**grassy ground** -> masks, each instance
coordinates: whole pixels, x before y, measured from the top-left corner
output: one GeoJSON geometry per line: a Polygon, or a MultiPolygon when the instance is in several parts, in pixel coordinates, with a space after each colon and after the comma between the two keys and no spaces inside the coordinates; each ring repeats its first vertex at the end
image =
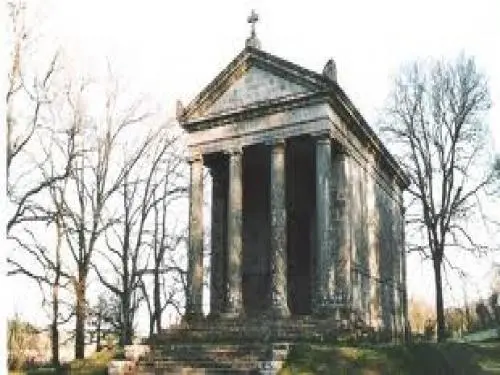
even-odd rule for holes
{"type": "MultiPolygon", "coordinates": [[[[346,346],[305,344],[297,345],[291,352],[280,375],[411,375],[469,375],[482,374],[487,375],[500,374],[500,341],[494,342],[477,342],[463,343],[451,342],[440,344],[424,343],[405,346],[399,345],[385,345],[350,347],[346,346]]],[[[86,360],[73,361],[70,366],[69,374],[77,374],[98,375],[106,373],[106,366],[113,355],[112,351],[94,354],[86,360]]],[[[39,369],[17,374],[39,375],[56,373],[46,369],[39,369]]]]}
{"type": "Polygon", "coordinates": [[[101,375],[105,375],[107,372],[107,366],[114,356],[115,352],[111,350],[103,350],[103,351],[95,353],[91,356],[82,360],[75,360],[71,362],[69,370],[69,374],[101,375]]]}
{"type": "Polygon", "coordinates": [[[450,343],[438,344],[426,343],[403,346],[388,345],[383,346],[347,347],[328,345],[302,345],[294,348],[286,362],[285,366],[279,375],[289,375],[293,374],[308,375],[330,374],[349,375],[384,375],[388,374],[407,375],[451,375],[500,374],[500,341],[487,343],[450,343]]]}
{"type": "Polygon", "coordinates": [[[9,372],[9,375],[39,375],[66,374],[89,375],[105,375],[107,372],[107,365],[116,353],[112,351],[103,350],[102,352],[96,353],[85,359],[81,360],[74,360],[62,369],[58,373],[55,368],[45,367],[35,368],[19,372],[9,372]]]}

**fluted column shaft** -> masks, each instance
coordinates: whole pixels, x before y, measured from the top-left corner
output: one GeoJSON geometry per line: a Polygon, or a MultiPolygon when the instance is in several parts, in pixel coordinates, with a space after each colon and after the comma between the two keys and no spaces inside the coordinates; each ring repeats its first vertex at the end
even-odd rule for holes
{"type": "Polygon", "coordinates": [[[203,265],[203,163],[201,155],[196,155],[190,161],[190,185],[189,208],[189,248],[188,261],[187,284],[186,309],[186,317],[190,318],[193,317],[202,316],[203,265]]]}
{"type": "Polygon", "coordinates": [[[331,141],[327,134],[316,137],[316,212],[316,240],[315,275],[313,297],[313,313],[322,313],[327,307],[329,303],[331,291],[335,286],[335,281],[334,277],[335,273],[332,250],[332,223],[331,219],[332,207],[331,196],[332,176],[331,141]]]}
{"type": "Polygon", "coordinates": [[[332,188],[333,206],[333,241],[334,247],[333,252],[335,256],[335,296],[336,302],[344,304],[350,302],[351,280],[351,259],[350,214],[349,189],[349,157],[345,150],[341,147],[337,147],[334,154],[332,166],[332,180],[333,184],[332,188]]]}
{"type": "Polygon", "coordinates": [[[226,315],[235,316],[240,315],[243,311],[242,286],[242,213],[243,204],[242,167],[242,150],[237,149],[231,151],[229,158],[229,174],[228,209],[227,215],[228,225],[227,239],[228,249],[227,265],[228,291],[227,302],[225,311],[226,315]]]}
{"type": "Polygon", "coordinates": [[[271,280],[271,312],[276,315],[281,316],[287,316],[290,314],[287,302],[287,231],[286,199],[285,152],[285,144],[282,139],[272,145],[271,156],[270,194],[271,236],[271,252],[270,256],[271,280]]]}

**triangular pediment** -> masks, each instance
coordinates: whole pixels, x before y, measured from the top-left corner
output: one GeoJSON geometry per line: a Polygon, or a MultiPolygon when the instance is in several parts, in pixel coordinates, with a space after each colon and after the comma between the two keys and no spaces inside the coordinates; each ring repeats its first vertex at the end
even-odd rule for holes
{"type": "Polygon", "coordinates": [[[229,111],[232,111],[252,105],[282,98],[287,98],[306,93],[311,91],[309,89],[299,84],[283,78],[263,69],[253,66],[234,82],[206,111],[205,115],[212,115],[229,111]]]}
{"type": "Polygon", "coordinates": [[[193,100],[186,108],[178,101],[176,115],[180,124],[189,134],[209,132],[220,126],[226,130],[225,125],[262,116],[268,116],[284,110],[298,109],[319,103],[328,105],[333,113],[348,127],[352,136],[357,137],[378,153],[381,159],[397,174],[402,187],[408,186],[409,181],[405,174],[340,86],[326,74],[320,74],[248,45],[193,100]]]}
{"type": "Polygon", "coordinates": [[[211,117],[261,105],[265,105],[314,93],[321,89],[321,85],[318,86],[317,81],[297,70],[276,62],[267,60],[261,55],[250,49],[246,49],[230,64],[184,109],[183,120],[188,121],[206,117],[211,117]]]}

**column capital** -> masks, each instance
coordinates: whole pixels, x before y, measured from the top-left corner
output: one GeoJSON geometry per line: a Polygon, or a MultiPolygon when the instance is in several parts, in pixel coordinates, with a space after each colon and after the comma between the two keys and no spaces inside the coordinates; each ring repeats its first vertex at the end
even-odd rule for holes
{"type": "Polygon", "coordinates": [[[330,131],[328,130],[323,130],[319,131],[311,133],[311,136],[318,142],[328,142],[331,140],[332,136],[330,131]]]}
{"type": "Polygon", "coordinates": [[[224,150],[224,154],[231,156],[232,155],[239,155],[243,153],[243,150],[242,146],[238,145],[239,146],[234,146],[229,148],[226,150],[224,150]]]}
{"type": "Polygon", "coordinates": [[[265,145],[270,146],[285,146],[286,142],[286,138],[282,137],[278,137],[280,138],[275,138],[269,139],[264,142],[265,145]]]}
{"type": "Polygon", "coordinates": [[[278,139],[280,140],[275,140],[274,142],[269,144],[271,148],[271,153],[274,154],[278,153],[279,154],[283,154],[285,151],[286,144],[284,139],[278,139]]]}
{"type": "Polygon", "coordinates": [[[203,161],[203,155],[198,151],[190,151],[190,152],[187,158],[187,162],[190,164],[194,163],[195,162],[199,162],[203,161]]]}

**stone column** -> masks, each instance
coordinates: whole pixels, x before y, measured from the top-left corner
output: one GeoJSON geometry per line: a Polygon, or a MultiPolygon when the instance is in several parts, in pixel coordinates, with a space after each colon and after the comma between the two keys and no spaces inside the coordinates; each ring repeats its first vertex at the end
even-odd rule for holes
{"type": "Polygon", "coordinates": [[[333,251],[335,258],[335,296],[336,302],[346,305],[350,301],[351,287],[351,246],[350,213],[351,203],[349,200],[349,157],[345,149],[341,145],[336,145],[332,165],[332,180],[333,184],[332,188],[333,206],[333,239],[334,247],[333,251]]]}
{"type": "Polygon", "coordinates": [[[228,206],[227,216],[228,224],[227,240],[228,252],[227,262],[228,293],[225,314],[228,317],[236,317],[243,313],[242,284],[242,207],[243,200],[242,171],[242,149],[235,149],[230,152],[229,161],[229,173],[228,206]]]}
{"type": "Polygon", "coordinates": [[[335,271],[332,256],[332,227],[331,214],[332,210],[331,193],[332,180],[331,147],[331,141],[327,133],[316,138],[316,239],[315,274],[313,297],[313,312],[316,314],[322,314],[327,312],[331,299],[330,298],[335,286],[335,281],[334,277],[335,271]]]}
{"type": "Polygon", "coordinates": [[[393,298],[393,309],[394,319],[393,336],[396,341],[400,340],[402,331],[401,308],[402,307],[401,300],[401,255],[400,251],[401,247],[400,226],[400,213],[399,202],[397,198],[399,189],[395,177],[393,177],[392,186],[391,208],[390,212],[392,219],[392,244],[391,249],[393,256],[392,260],[393,278],[393,288],[392,292],[393,298]]]}
{"type": "Polygon", "coordinates": [[[190,185],[189,208],[189,248],[188,261],[187,284],[186,309],[186,318],[190,319],[202,317],[202,300],[203,278],[203,163],[201,155],[197,154],[192,157],[190,161],[190,185]]]}
{"type": "MultiPolygon", "coordinates": [[[[380,251],[379,242],[377,238],[377,234],[379,230],[380,221],[376,204],[376,183],[375,178],[368,170],[365,175],[366,181],[366,202],[367,218],[366,222],[367,228],[368,260],[370,278],[369,297],[369,307],[370,325],[375,328],[380,328],[380,276],[379,257],[380,251]]],[[[370,156],[369,168],[373,165],[374,161],[372,156],[370,156]]]]}
{"type": "Polygon", "coordinates": [[[211,238],[211,265],[210,284],[211,288],[210,301],[210,315],[215,317],[224,311],[225,291],[225,280],[226,242],[225,233],[227,208],[226,201],[227,177],[226,163],[220,162],[211,168],[212,184],[212,215],[211,238]]]}
{"type": "Polygon", "coordinates": [[[400,229],[401,243],[402,241],[400,252],[401,250],[401,279],[402,297],[401,295],[402,303],[402,322],[403,326],[404,338],[405,342],[409,342],[410,336],[411,331],[408,319],[408,300],[407,289],[406,256],[405,245],[406,247],[405,238],[405,209],[402,203],[402,199],[401,197],[400,216],[400,229]]]}
{"type": "Polygon", "coordinates": [[[286,202],[285,195],[286,187],[285,164],[285,144],[284,140],[280,140],[272,145],[271,156],[270,194],[271,236],[271,252],[270,256],[271,284],[271,314],[280,317],[287,316],[290,314],[287,302],[287,251],[286,202]]]}

